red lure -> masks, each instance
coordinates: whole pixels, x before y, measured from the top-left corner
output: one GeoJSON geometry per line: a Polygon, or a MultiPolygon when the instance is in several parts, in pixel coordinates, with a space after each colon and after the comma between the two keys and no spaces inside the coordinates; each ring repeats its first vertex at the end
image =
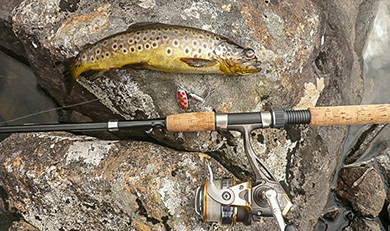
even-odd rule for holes
{"type": "Polygon", "coordinates": [[[177,92],[177,96],[178,104],[179,104],[181,108],[186,109],[188,108],[188,96],[185,90],[180,89],[179,88],[177,92]]]}

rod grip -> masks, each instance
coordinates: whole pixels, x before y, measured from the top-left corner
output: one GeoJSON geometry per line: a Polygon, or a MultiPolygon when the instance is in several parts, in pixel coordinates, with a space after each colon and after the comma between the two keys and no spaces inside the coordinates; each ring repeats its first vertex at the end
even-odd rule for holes
{"type": "Polygon", "coordinates": [[[311,119],[310,126],[320,126],[343,125],[373,124],[390,123],[390,104],[380,104],[376,105],[365,105],[345,106],[323,107],[313,107],[309,109],[311,115],[311,119]]]}
{"type": "Polygon", "coordinates": [[[191,131],[195,132],[196,131],[210,131],[215,130],[215,113],[213,112],[197,112],[193,113],[187,113],[171,115],[167,116],[166,121],[166,127],[168,131],[187,131],[185,132],[191,131]]]}

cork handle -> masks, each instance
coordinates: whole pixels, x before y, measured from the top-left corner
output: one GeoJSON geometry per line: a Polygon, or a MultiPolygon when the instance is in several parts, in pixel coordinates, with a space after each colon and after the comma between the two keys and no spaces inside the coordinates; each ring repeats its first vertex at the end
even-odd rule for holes
{"type": "Polygon", "coordinates": [[[317,107],[309,108],[311,115],[311,119],[310,126],[319,126],[342,125],[347,125],[370,124],[390,123],[390,104],[381,104],[379,105],[366,105],[346,106],[324,107],[317,107]]]}
{"type": "Polygon", "coordinates": [[[166,121],[167,130],[170,131],[210,131],[215,130],[215,117],[214,112],[196,112],[194,113],[187,113],[171,115],[167,116],[166,121]]]}

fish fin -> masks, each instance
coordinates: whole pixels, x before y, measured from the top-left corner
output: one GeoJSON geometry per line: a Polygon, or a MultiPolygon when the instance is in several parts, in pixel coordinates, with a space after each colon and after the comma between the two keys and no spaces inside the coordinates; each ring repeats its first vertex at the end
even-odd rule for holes
{"type": "Polygon", "coordinates": [[[167,24],[160,23],[154,22],[138,22],[140,23],[135,23],[129,26],[127,30],[127,31],[131,31],[143,29],[153,28],[161,26],[167,26],[167,24]]]}
{"type": "Polygon", "coordinates": [[[145,66],[147,66],[147,62],[139,62],[137,63],[127,64],[121,67],[135,69],[141,70],[139,69],[145,69],[145,66]]]}
{"type": "Polygon", "coordinates": [[[75,81],[77,78],[77,76],[75,76],[75,72],[76,64],[75,66],[76,58],[77,57],[71,57],[73,58],[68,58],[64,60],[61,64],[61,70],[63,74],[63,77],[66,90],[68,95],[70,95],[71,92],[75,83],[75,81]]]}
{"type": "Polygon", "coordinates": [[[88,43],[87,43],[83,45],[81,50],[86,50],[94,46],[94,44],[88,43]]]}
{"type": "Polygon", "coordinates": [[[193,67],[199,68],[206,67],[210,67],[216,65],[218,62],[215,60],[204,59],[198,58],[180,58],[180,60],[184,62],[190,66],[193,67]]]}
{"type": "Polygon", "coordinates": [[[102,76],[106,71],[107,70],[90,70],[83,72],[81,75],[86,78],[90,81],[93,81],[102,76]]]}

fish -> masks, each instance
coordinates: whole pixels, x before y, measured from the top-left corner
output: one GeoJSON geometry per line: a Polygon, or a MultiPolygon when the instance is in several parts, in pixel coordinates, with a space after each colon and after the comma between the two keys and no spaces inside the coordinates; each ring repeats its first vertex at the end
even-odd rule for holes
{"type": "Polygon", "coordinates": [[[245,48],[227,38],[205,30],[184,26],[148,22],[132,24],[126,31],[111,35],[93,44],[88,44],[81,50],[77,56],[65,59],[61,64],[66,89],[69,95],[77,78],[84,73],[103,72],[115,68],[130,67],[140,69],[147,69],[165,72],[178,73],[197,73],[202,74],[211,73],[227,75],[247,75],[256,73],[261,71],[261,63],[257,58],[253,49],[249,48],[245,48]]]}

